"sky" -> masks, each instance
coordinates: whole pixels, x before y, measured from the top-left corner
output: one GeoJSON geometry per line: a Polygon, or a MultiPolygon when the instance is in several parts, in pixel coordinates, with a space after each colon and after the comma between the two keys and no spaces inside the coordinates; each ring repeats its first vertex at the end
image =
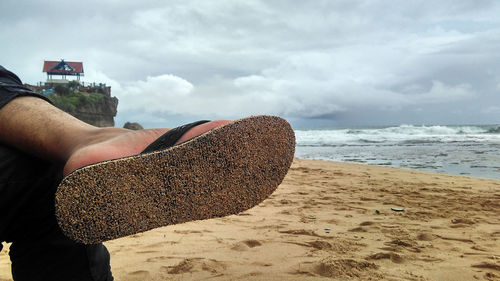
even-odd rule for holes
{"type": "Polygon", "coordinates": [[[170,127],[200,119],[235,119],[250,115],[269,114],[284,117],[296,127],[399,125],[500,124],[500,5],[500,1],[478,0],[403,1],[397,0],[316,0],[312,1],[200,0],[107,0],[67,1],[1,0],[0,5],[0,65],[14,72],[26,83],[34,84],[47,78],[41,68],[44,60],[83,61],[85,75],[82,81],[104,83],[112,86],[112,95],[119,99],[116,126],[122,126],[127,121],[138,122],[145,127],[170,127]]]}

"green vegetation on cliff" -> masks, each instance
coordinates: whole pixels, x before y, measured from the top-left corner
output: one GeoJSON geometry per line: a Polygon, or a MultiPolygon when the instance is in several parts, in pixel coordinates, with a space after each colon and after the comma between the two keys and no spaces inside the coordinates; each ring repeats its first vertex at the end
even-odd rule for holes
{"type": "Polygon", "coordinates": [[[118,99],[111,96],[111,87],[108,87],[104,84],[88,84],[85,86],[76,81],[70,81],[69,83],[63,84],[47,84],[43,86],[30,86],[37,92],[46,96],[55,106],[80,120],[92,125],[100,127],[114,127],[114,117],[117,113],[118,99]]]}
{"type": "Polygon", "coordinates": [[[67,112],[74,112],[78,108],[85,104],[91,104],[99,102],[106,97],[103,94],[97,93],[68,92],[63,94],[57,93],[47,95],[47,97],[53,102],[55,106],[67,112]]]}
{"type": "Polygon", "coordinates": [[[104,98],[103,94],[95,92],[82,92],[78,91],[80,84],[78,81],[71,81],[67,84],[62,84],[56,85],[53,89],[55,93],[46,96],[53,102],[55,106],[67,112],[75,112],[77,109],[90,104],[94,104],[100,102],[104,98]]]}

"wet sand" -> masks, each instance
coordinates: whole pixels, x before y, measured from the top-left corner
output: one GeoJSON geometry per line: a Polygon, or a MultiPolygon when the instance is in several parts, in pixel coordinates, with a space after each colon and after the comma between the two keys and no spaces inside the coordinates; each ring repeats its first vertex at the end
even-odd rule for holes
{"type": "MultiPolygon", "coordinates": [[[[500,181],[455,176],[383,167],[296,159],[288,175],[273,195],[255,208],[234,216],[165,227],[104,243],[111,252],[111,265],[116,280],[325,280],[500,280],[500,181]]],[[[10,280],[10,264],[5,246],[0,255],[0,281],[10,280]]]]}

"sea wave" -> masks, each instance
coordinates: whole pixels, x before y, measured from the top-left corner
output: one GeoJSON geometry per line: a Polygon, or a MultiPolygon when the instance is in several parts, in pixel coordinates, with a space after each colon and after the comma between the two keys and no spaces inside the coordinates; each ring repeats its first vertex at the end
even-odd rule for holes
{"type": "Polygon", "coordinates": [[[500,126],[426,126],[402,125],[401,126],[372,128],[355,128],[303,130],[296,130],[297,147],[295,157],[309,159],[350,162],[406,168],[453,174],[496,179],[500,179],[500,153],[500,126]]]}
{"type": "Polygon", "coordinates": [[[479,142],[500,142],[500,126],[428,126],[400,125],[400,126],[373,128],[324,129],[308,130],[296,130],[297,142],[298,146],[310,146],[369,145],[407,145],[433,143],[479,142]]]}
{"type": "Polygon", "coordinates": [[[500,126],[496,126],[498,127],[492,127],[488,129],[486,133],[491,134],[500,134],[500,126]]]}

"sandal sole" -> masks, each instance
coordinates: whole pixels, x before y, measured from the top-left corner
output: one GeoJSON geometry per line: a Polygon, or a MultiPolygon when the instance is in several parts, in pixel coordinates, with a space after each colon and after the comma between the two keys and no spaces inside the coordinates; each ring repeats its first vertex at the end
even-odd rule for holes
{"type": "Polygon", "coordinates": [[[58,187],[55,198],[57,221],[64,234],[75,241],[87,244],[94,244],[142,232],[163,226],[236,214],[257,205],[270,195],[282,181],[291,165],[295,149],[295,137],[291,126],[282,118],[270,116],[255,116],[238,120],[226,125],[213,129],[186,142],[163,150],[102,162],[77,169],[65,177],[58,187]]]}

